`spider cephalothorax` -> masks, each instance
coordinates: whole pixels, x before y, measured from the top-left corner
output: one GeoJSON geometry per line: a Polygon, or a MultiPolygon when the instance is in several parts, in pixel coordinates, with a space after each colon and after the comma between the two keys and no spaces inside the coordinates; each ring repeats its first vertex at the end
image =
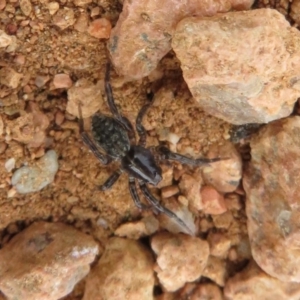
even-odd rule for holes
{"type": "MultiPolygon", "coordinates": [[[[113,117],[106,116],[102,114],[95,114],[92,118],[92,133],[94,142],[83,129],[83,121],[81,115],[81,108],[79,105],[80,125],[80,130],[83,141],[100,161],[101,163],[106,165],[113,160],[119,160],[122,166],[110,176],[107,180],[100,188],[102,190],[107,190],[115,183],[123,172],[127,173],[129,177],[129,189],[134,202],[137,207],[141,209],[153,208],[157,211],[165,214],[174,220],[189,233],[193,234],[189,228],[175,213],[161,205],[159,201],[151,194],[146,184],[151,184],[156,186],[162,179],[162,170],[156,162],[155,158],[151,151],[146,148],[146,132],[142,124],[142,119],[150,105],[150,103],[143,106],[138,114],[136,121],[136,130],[139,136],[139,143],[129,141],[135,140],[135,136],[134,129],[129,120],[119,113],[115,105],[111,86],[109,80],[110,64],[107,65],[105,80],[105,89],[109,107],[112,113],[113,117]],[[141,202],[138,193],[137,184],[150,205],[150,207],[141,202]],[[99,152],[98,145],[105,153],[99,152]]],[[[212,162],[221,160],[220,158],[208,159],[204,158],[194,159],[172,152],[167,147],[158,147],[157,150],[163,160],[174,160],[184,164],[188,164],[194,166],[206,165],[212,162]]]]}

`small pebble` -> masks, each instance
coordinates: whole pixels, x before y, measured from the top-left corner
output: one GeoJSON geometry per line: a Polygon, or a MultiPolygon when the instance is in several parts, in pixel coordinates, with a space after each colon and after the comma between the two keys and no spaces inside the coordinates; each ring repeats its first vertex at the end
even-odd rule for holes
{"type": "Polygon", "coordinates": [[[8,159],[5,163],[5,167],[7,171],[7,172],[11,172],[15,167],[15,158],[12,158],[8,159]]]}
{"type": "Polygon", "coordinates": [[[3,48],[9,46],[12,42],[12,37],[8,35],[5,31],[1,30],[0,31],[0,47],[3,48]]]}
{"type": "Polygon", "coordinates": [[[3,10],[5,8],[6,4],[6,0],[0,0],[0,10],[3,10]]]}
{"type": "Polygon", "coordinates": [[[48,8],[50,15],[53,15],[58,11],[59,7],[59,3],[57,2],[51,2],[49,3],[48,4],[48,8]]]}
{"type": "Polygon", "coordinates": [[[69,75],[65,74],[57,74],[54,76],[53,83],[54,87],[57,88],[70,88],[72,85],[72,81],[69,75]]]}
{"type": "Polygon", "coordinates": [[[25,16],[29,16],[32,10],[32,6],[30,0],[21,0],[19,1],[21,10],[25,16]]]}
{"type": "Polygon", "coordinates": [[[177,185],[173,185],[171,186],[163,187],[161,190],[161,194],[162,198],[168,198],[175,195],[179,193],[179,189],[177,185]]]}
{"type": "Polygon", "coordinates": [[[210,186],[205,186],[201,188],[201,192],[203,207],[203,212],[206,214],[210,214],[215,215],[224,213],[227,209],[225,205],[225,203],[223,195],[218,192],[214,187],[210,186]]]}
{"type": "Polygon", "coordinates": [[[4,68],[0,69],[0,84],[2,84],[8,87],[13,88],[17,88],[20,82],[23,75],[17,72],[13,69],[8,67],[2,67],[4,68]]]}
{"type": "Polygon", "coordinates": [[[62,30],[63,30],[71,26],[75,23],[76,20],[75,19],[74,11],[71,9],[65,7],[64,9],[59,9],[57,13],[53,16],[53,23],[57,26],[62,30]]]}
{"type": "Polygon", "coordinates": [[[93,21],[88,28],[88,33],[92,36],[99,39],[103,38],[108,39],[110,36],[112,26],[111,25],[110,21],[105,18],[101,18],[93,21]]]}
{"type": "Polygon", "coordinates": [[[43,87],[50,79],[50,77],[46,75],[37,75],[35,81],[35,85],[40,88],[41,87],[43,87]]]}

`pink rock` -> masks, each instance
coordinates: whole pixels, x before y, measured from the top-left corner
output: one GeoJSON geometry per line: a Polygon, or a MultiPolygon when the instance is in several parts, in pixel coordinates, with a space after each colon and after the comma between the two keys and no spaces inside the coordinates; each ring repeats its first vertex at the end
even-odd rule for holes
{"type": "Polygon", "coordinates": [[[119,238],[111,238],[107,244],[104,252],[98,263],[88,276],[86,282],[86,286],[83,300],[125,299],[136,300],[153,300],[154,277],[153,270],[153,259],[151,253],[143,245],[136,241],[119,238]]]}
{"type": "Polygon", "coordinates": [[[90,35],[96,38],[100,38],[99,39],[103,38],[108,39],[110,36],[111,30],[111,26],[112,28],[110,21],[105,18],[101,18],[93,21],[91,23],[87,30],[90,35]]]}
{"type": "Polygon", "coordinates": [[[232,192],[238,188],[242,175],[242,161],[241,156],[238,152],[233,144],[229,142],[227,142],[222,145],[214,145],[210,150],[208,154],[209,158],[219,157],[225,159],[220,161],[212,163],[208,166],[203,167],[202,171],[202,175],[204,180],[206,184],[211,185],[215,187],[217,191],[224,193],[232,192]]]}
{"type": "Polygon", "coordinates": [[[108,46],[113,63],[119,73],[133,79],[138,79],[148,75],[154,70],[162,57],[171,50],[171,40],[176,24],[185,17],[193,15],[200,16],[211,16],[219,12],[226,12],[232,9],[241,10],[249,9],[253,5],[254,0],[212,0],[208,1],[182,0],[177,0],[175,4],[173,0],[160,1],[144,0],[125,0],[123,6],[123,10],[116,25],[112,31],[108,46]]]}
{"type": "Polygon", "coordinates": [[[17,72],[13,69],[9,67],[4,67],[0,69],[0,84],[2,84],[8,87],[13,88],[17,88],[23,76],[23,74],[17,72]]]}
{"type": "Polygon", "coordinates": [[[53,83],[54,87],[57,88],[70,88],[72,85],[72,81],[69,75],[67,74],[57,74],[54,76],[53,83]]]}
{"type": "Polygon", "coordinates": [[[211,186],[205,186],[201,188],[201,194],[203,206],[203,212],[206,214],[210,214],[215,215],[224,213],[227,209],[226,208],[224,199],[223,195],[219,193],[216,189],[211,186]]]}
{"type": "Polygon", "coordinates": [[[0,0],[0,10],[3,10],[5,8],[6,4],[6,0],[0,0]]]}
{"type": "Polygon", "coordinates": [[[28,228],[14,237],[11,241],[0,250],[0,289],[5,294],[8,299],[45,300],[56,300],[70,293],[76,283],[86,276],[90,269],[89,265],[95,258],[98,253],[98,245],[92,238],[64,224],[56,223],[36,222],[28,228]]]}
{"type": "Polygon", "coordinates": [[[231,12],[224,14],[220,14],[210,18],[187,18],[178,23],[172,42],[172,46],[181,63],[184,78],[188,85],[191,92],[200,105],[210,114],[233,124],[260,123],[266,123],[290,115],[293,110],[295,102],[300,95],[300,71],[298,67],[300,60],[300,32],[295,28],[291,27],[288,21],[278,11],[271,9],[258,9],[244,12],[231,12]],[[281,57],[277,61],[274,57],[281,57]]]}
{"type": "Polygon", "coordinates": [[[259,134],[253,137],[250,144],[251,148],[251,163],[246,167],[243,183],[246,193],[246,211],[248,219],[248,230],[251,246],[252,255],[260,267],[268,274],[282,281],[291,281],[300,282],[300,270],[298,266],[300,262],[299,250],[300,226],[300,216],[299,207],[300,203],[299,194],[300,194],[299,175],[300,155],[299,157],[300,139],[300,117],[296,116],[270,123],[260,130],[259,134]]]}
{"type": "Polygon", "coordinates": [[[255,299],[263,300],[276,299],[281,299],[298,300],[300,297],[300,283],[293,283],[283,282],[279,280],[268,275],[264,272],[257,266],[255,262],[251,261],[248,265],[246,269],[236,275],[228,280],[225,287],[224,292],[226,299],[230,300],[234,300],[238,299],[242,300],[255,299]]]}
{"type": "Polygon", "coordinates": [[[207,242],[195,237],[188,236],[183,234],[173,235],[169,233],[162,233],[154,236],[151,241],[151,246],[157,257],[157,265],[155,269],[157,273],[160,282],[168,292],[175,291],[182,287],[187,282],[193,281],[200,277],[208,259],[209,251],[209,247],[207,242]]]}

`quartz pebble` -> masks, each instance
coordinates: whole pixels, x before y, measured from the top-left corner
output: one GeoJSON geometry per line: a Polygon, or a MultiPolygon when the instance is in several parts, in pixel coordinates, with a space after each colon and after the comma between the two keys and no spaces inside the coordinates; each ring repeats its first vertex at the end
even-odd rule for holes
{"type": "Polygon", "coordinates": [[[11,182],[16,189],[19,193],[24,194],[38,191],[42,189],[48,185],[53,182],[56,173],[58,169],[58,160],[56,152],[53,150],[49,150],[44,156],[37,161],[31,166],[24,166],[15,171],[12,177],[11,182]]]}
{"type": "Polygon", "coordinates": [[[188,236],[183,234],[173,235],[169,233],[161,233],[154,236],[151,241],[151,246],[157,257],[157,264],[155,268],[159,281],[167,292],[175,291],[182,287],[186,282],[190,282],[195,280],[201,276],[207,262],[209,251],[209,247],[207,242],[195,237],[188,236]]]}
{"type": "Polygon", "coordinates": [[[85,291],[83,300],[103,300],[108,299],[153,300],[154,277],[153,270],[153,259],[151,253],[143,245],[136,241],[115,237],[110,239],[106,245],[105,250],[98,263],[87,277],[85,291]]]}
{"type": "Polygon", "coordinates": [[[82,233],[67,225],[56,223],[37,222],[17,235],[6,245],[0,251],[0,289],[9,300],[16,299],[37,300],[56,300],[63,297],[71,292],[75,284],[88,274],[90,268],[89,264],[93,261],[98,253],[98,245],[92,238],[82,233]]]}
{"type": "Polygon", "coordinates": [[[251,147],[251,161],[246,169],[243,180],[243,184],[246,194],[246,210],[248,221],[248,230],[253,258],[262,269],[268,274],[285,282],[291,281],[300,282],[300,270],[298,266],[300,262],[299,250],[300,222],[299,201],[300,187],[298,183],[299,179],[299,172],[300,158],[299,154],[300,142],[300,116],[295,116],[270,123],[262,128],[259,133],[252,138],[250,143],[251,147]]]}
{"type": "Polygon", "coordinates": [[[82,118],[86,118],[91,116],[99,110],[103,102],[101,91],[101,83],[100,81],[95,85],[87,80],[85,79],[79,79],[68,91],[68,95],[67,112],[79,118],[78,108],[81,104],[82,114],[82,118]]]}
{"type": "Polygon", "coordinates": [[[242,299],[240,300],[255,299],[264,300],[277,299],[281,299],[298,300],[300,297],[300,283],[294,283],[284,282],[270,276],[261,270],[254,261],[251,261],[245,269],[228,280],[225,287],[224,292],[226,299],[231,300],[242,299]]]}
{"type": "Polygon", "coordinates": [[[273,9],[258,9],[254,10],[221,14],[208,18],[185,18],[177,26],[172,42],[172,46],[181,63],[184,78],[193,96],[205,111],[232,124],[265,123],[290,115],[294,108],[294,104],[300,95],[300,70],[296,67],[300,60],[300,34],[298,30],[292,27],[282,14],[273,9]],[[277,61],[274,57],[281,57],[277,61]]]}
{"type": "Polygon", "coordinates": [[[171,50],[171,40],[176,24],[185,17],[195,15],[200,17],[207,16],[211,16],[219,12],[226,12],[232,9],[237,10],[245,10],[250,8],[254,1],[252,0],[231,0],[227,1],[219,0],[204,1],[182,0],[176,0],[176,5],[174,5],[174,0],[157,1],[147,0],[124,0],[122,12],[116,25],[113,29],[108,45],[112,61],[115,66],[118,73],[133,79],[139,79],[148,75],[155,69],[161,58],[171,50]]]}

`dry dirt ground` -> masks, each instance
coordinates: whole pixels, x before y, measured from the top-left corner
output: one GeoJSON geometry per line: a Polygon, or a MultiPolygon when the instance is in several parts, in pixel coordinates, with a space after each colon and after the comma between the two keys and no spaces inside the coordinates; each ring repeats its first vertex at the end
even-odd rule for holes
{"type": "MultiPolygon", "coordinates": [[[[55,74],[64,73],[69,75],[73,82],[84,77],[92,82],[103,81],[106,63],[108,59],[106,49],[106,40],[100,40],[70,28],[62,30],[53,24],[49,11],[46,7],[47,0],[31,0],[36,18],[30,19],[19,13],[19,0],[7,0],[5,9],[0,11],[0,29],[11,35],[15,35],[18,40],[17,52],[8,53],[0,52],[0,66],[10,66],[23,75],[22,82],[16,90],[9,90],[4,86],[0,86],[0,98],[12,92],[17,94],[19,100],[17,104],[0,107],[1,114],[4,124],[22,115],[30,101],[37,103],[41,111],[46,114],[50,122],[47,132],[48,142],[40,148],[28,148],[25,144],[7,139],[5,131],[0,139],[0,244],[1,248],[15,234],[36,220],[62,221],[92,235],[104,249],[107,240],[120,223],[139,218],[141,214],[135,207],[130,196],[127,183],[127,178],[124,174],[110,191],[100,192],[97,188],[117,167],[116,163],[104,168],[82,143],[79,133],[78,120],[66,112],[67,94],[66,89],[53,89],[51,83],[55,74]],[[8,173],[4,166],[5,162],[13,156],[16,160],[16,168],[20,167],[25,161],[29,163],[43,151],[53,148],[58,154],[60,167],[53,183],[39,192],[25,195],[16,194],[9,198],[11,173],[8,173]],[[40,88],[35,85],[37,76],[48,79],[40,88]],[[64,122],[58,126],[55,121],[57,114],[64,116],[64,122]]],[[[180,130],[184,138],[180,140],[179,148],[192,147],[196,154],[205,155],[210,145],[217,141],[221,143],[227,138],[230,125],[205,114],[192,98],[182,78],[179,63],[171,52],[161,61],[160,68],[163,72],[163,78],[153,85],[148,78],[134,82],[126,82],[126,78],[121,78],[112,71],[112,85],[117,106],[133,123],[139,109],[146,102],[146,91],[149,87],[156,90],[162,86],[174,92],[177,107],[164,107],[161,112],[151,108],[147,117],[148,122],[155,120],[157,122],[175,118],[182,120],[180,130]]],[[[94,7],[100,7],[99,14],[108,18],[114,25],[123,6],[118,0],[95,0],[84,9],[91,15],[94,7]]],[[[83,9],[77,6],[71,0],[60,0],[60,8],[65,6],[71,8],[77,17],[83,9]]],[[[84,283],[80,282],[72,293],[63,299],[81,299],[83,291],[84,283]]],[[[148,135],[148,145],[157,144],[158,138],[154,130],[149,130],[148,135]]],[[[241,224],[245,224],[245,216],[242,212],[240,219],[241,224]]],[[[104,102],[101,110],[108,113],[108,108],[104,102]]],[[[85,120],[87,131],[90,120],[85,120]]],[[[0,0],[0,4],[6,1],[0,0]]],[[[95,15],[91,19],[99,17],[95,15]]]]}

